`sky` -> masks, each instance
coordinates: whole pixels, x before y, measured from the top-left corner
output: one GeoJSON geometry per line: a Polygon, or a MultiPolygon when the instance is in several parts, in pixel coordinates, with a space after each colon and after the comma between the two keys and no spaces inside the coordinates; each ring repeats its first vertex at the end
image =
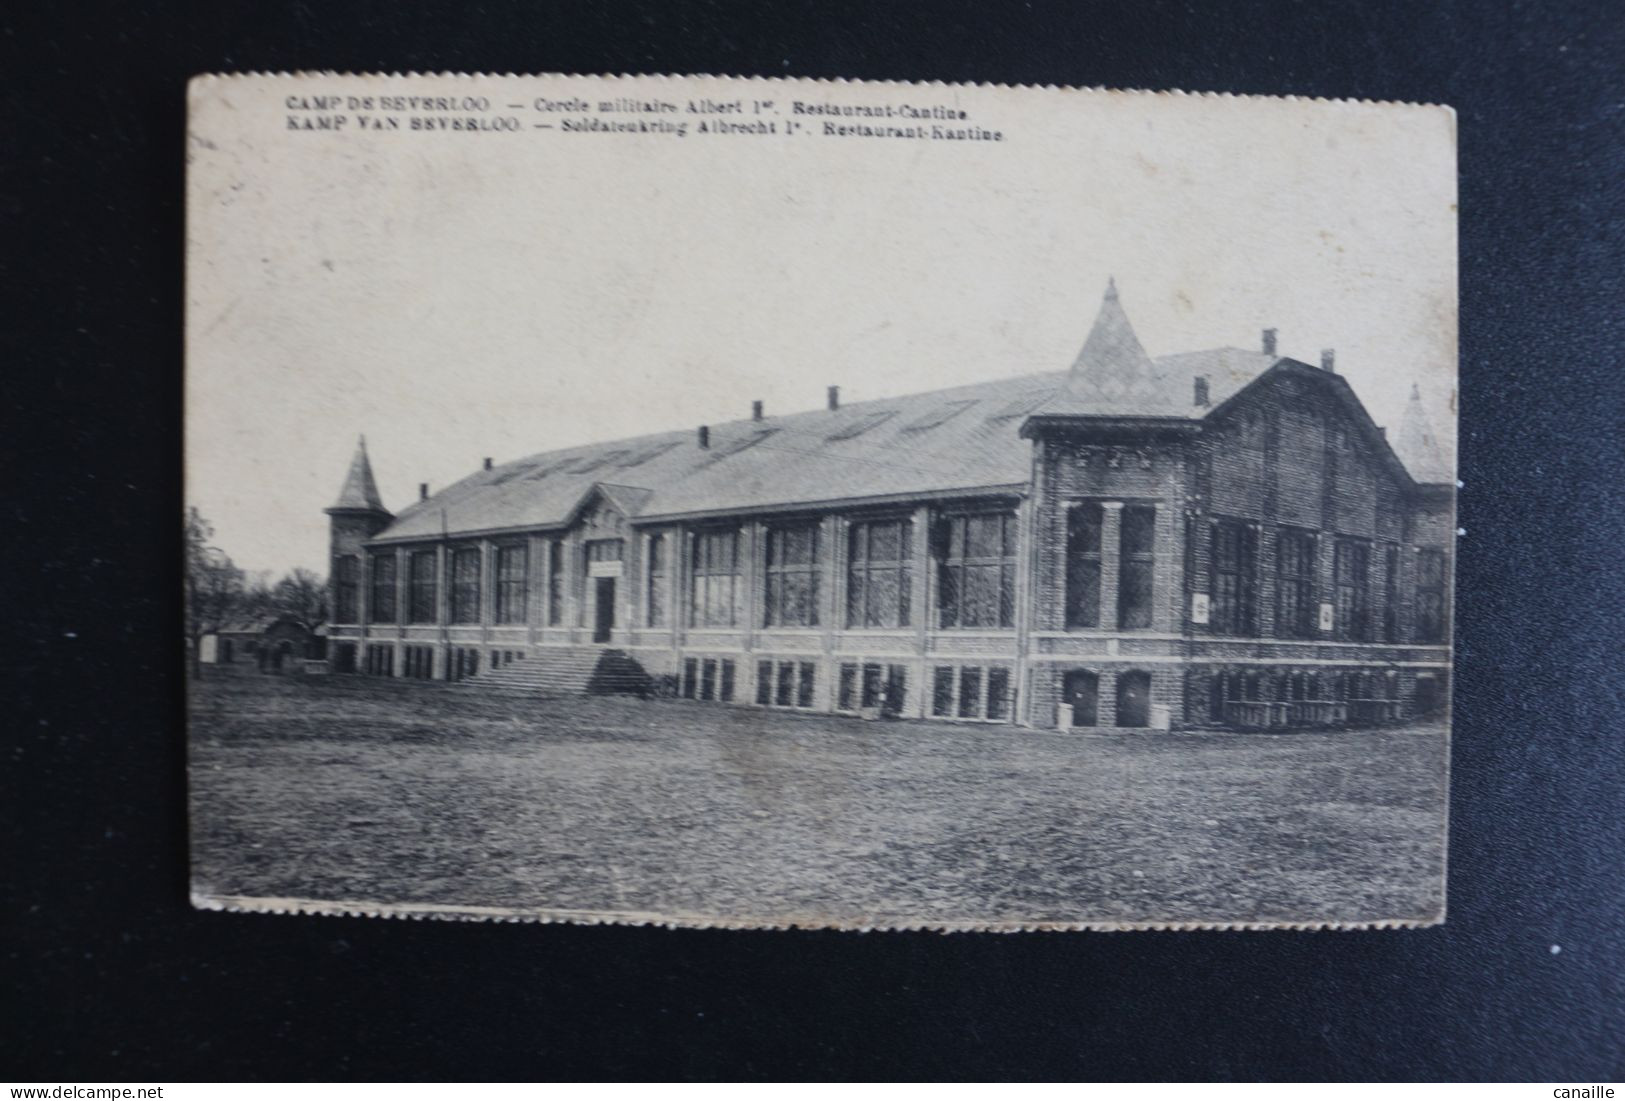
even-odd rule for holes
{"type": "MultiPolygon", "coordinates": [[[[501,103],[570,96],[746,97],[953,106],[1006,140],[976,143],[639,135],[302,133],[285,129],[289,78],[238,78],[195,88],[189,127],[187,399],[187,497],[216,527],[215,542],[248,570],[326,569],[326,516],[363,433],[384,500],[393,510],[478,468],[558,447],[747,417],[752,398],[778,414],[821,407],[828,384],[853,401],[1066,368],[1086,337],[1109,276],[1151,356],[1226,345],[1256,349],[1262,328],[1278,328],[1281,353],[1315,364],[1326,347],[1378,423],[1396,429],[1414,382],[1441,441],[1453,453],[1456,365],[1455,119],[1444,109],[1342,102],[971,87],[717,80],[704,88],[651,78],[542,78],[464,79],[455,86],[501,103]]],[[[430,78],[316,79],[325,91],[441,91],[430,78]]]]}

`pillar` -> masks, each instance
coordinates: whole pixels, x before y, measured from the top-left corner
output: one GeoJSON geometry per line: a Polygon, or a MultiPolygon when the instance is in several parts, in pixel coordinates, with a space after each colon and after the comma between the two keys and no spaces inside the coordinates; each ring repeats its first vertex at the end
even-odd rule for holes
{"type": "Polygon", "coordinates": [[[1102,627],[1121,629],[1119,618],[1119,585],[1121,558],[1121,536],[1123,501],[1103,501],[1102,505],[1101,586],[1100,594],[1101,606],[1100,620],[1102,627]]]}

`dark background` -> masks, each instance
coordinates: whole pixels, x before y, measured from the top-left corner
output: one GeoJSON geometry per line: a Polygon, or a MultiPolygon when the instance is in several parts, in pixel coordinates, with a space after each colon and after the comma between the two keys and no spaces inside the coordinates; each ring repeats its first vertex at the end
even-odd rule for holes
{"type": "Polygon", "coordinates": [[[1188,3],[948,4],[898,14],[837,6],[509,3],[355,3],[338,10],[220,2],[178,8],[12,5],[0,18],[0,219],[4,225],[0,392],[5,404],[9,736],[5,738],[3,1079],[49,1081],[275,1078],[867,1077],[1168,1078],[1620,1078],[1625,1068],[1625,802],[1621,469],[1625,20],[1614,3],[1188,3]],[[1408,932],[955,935],[734,932],[200,914],[187,906],[179,594],[183,82],[197,71],[258,69],[685,72],[1170,88],[1445,102],[1460,111],[1462,478],[1450,920],[1442,929],[1408,932]]]}

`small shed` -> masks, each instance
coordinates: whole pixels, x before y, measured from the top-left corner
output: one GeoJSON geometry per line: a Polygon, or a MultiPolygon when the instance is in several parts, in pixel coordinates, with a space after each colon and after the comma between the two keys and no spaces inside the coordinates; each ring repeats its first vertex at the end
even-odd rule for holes
{"type": "Polygon", "coordinates": [[[310,626],[293,616],[284,615],[271,620],[261,631],[255,651],[258,668],[262,672],[277,674],[299,672],[306,659],[321,656],[317,651],[322,642],[310,626]]]}

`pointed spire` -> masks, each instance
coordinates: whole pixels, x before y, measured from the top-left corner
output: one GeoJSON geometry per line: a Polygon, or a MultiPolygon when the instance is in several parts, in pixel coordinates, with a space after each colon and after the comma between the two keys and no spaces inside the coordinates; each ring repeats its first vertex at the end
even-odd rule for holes
{"type": "Polygon", "coordinates": [[[365,438],[361,436],[338,499],[328,511],[367,511],[387,514],[377,489],[366,447],[365,438]]]}
{"type": "Polygon", "coordinates": [[[1079,396],[1112,402],[1130,399],[1138,403],[1163,401],[1164,396],[1157,384],[1153,363],[1140,342],[1121,304],[1114,278],[1110,278],[1098,313],[1090,333],[1071,367],[1068,388],[1079,396]]]}
{"type": "Polygon", "coordinates": [[[1409,400],[1401,421],[1396,448],[1397,453],[1418,482],[1448,482],[1453,479],[1450,465],[1423,406],[1419,385],[1413,383],[1409,400]]]}

